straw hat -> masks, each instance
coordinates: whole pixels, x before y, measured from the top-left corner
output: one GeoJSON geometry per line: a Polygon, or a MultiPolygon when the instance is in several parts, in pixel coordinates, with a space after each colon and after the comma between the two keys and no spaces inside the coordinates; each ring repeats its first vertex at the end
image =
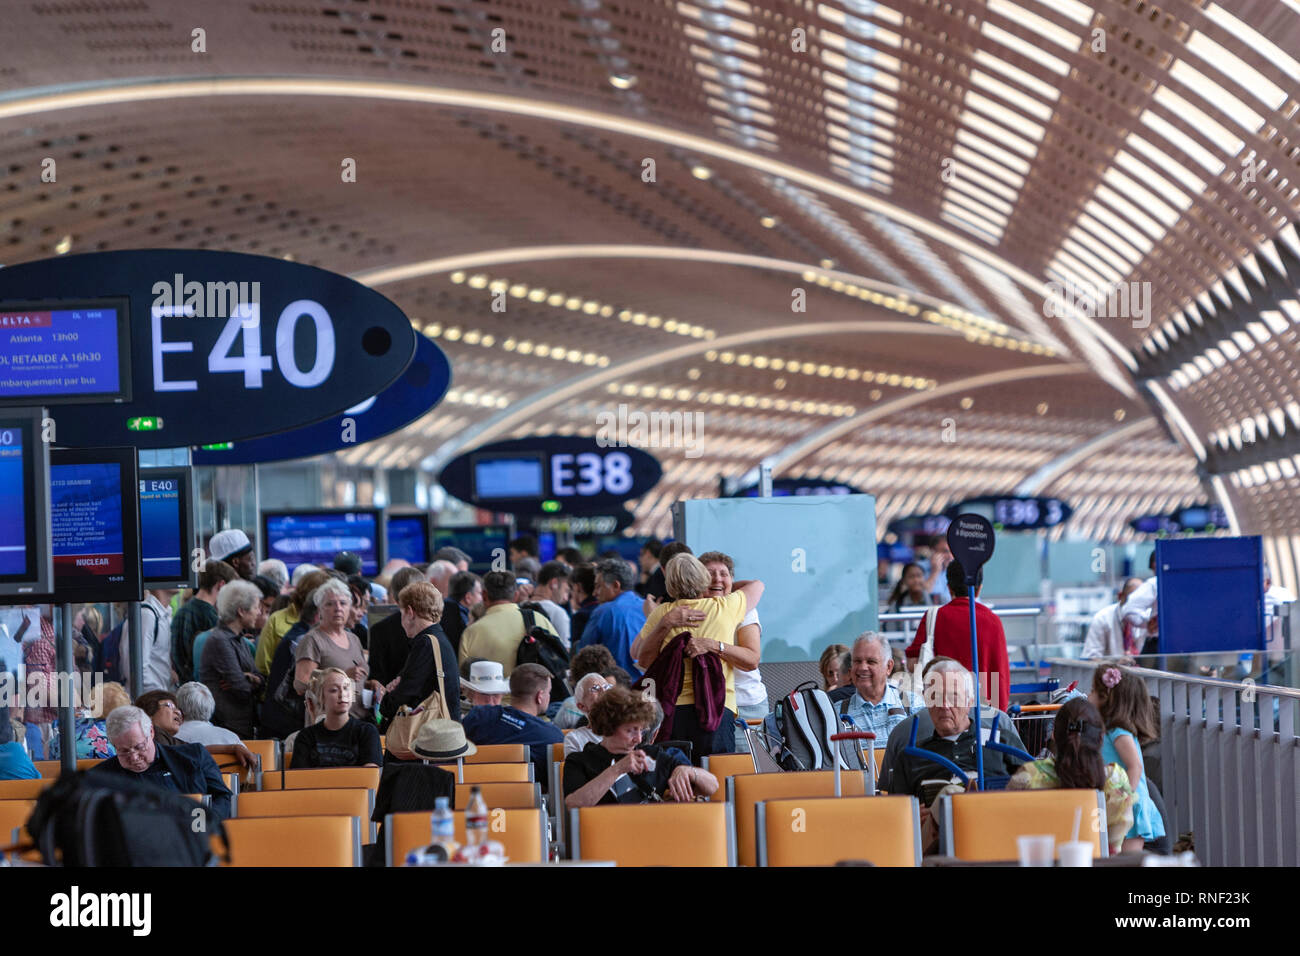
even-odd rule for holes
{"type": "Polygon", "coordinates": [[[474,754],[478,748],[466,739],[463,727],[458,721],[447,719],[435,719],[428,721],[421,726],[411,747],[412,752],[422,759],[438,761],[451,760],[474,754]]]}

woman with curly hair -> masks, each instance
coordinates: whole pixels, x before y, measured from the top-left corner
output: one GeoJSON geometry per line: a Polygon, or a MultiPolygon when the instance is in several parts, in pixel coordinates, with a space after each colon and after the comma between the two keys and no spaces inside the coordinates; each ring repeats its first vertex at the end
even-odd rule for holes
{"type": "Polygon", "coordinates": [[[591,730],[603,739],[588,744],[581,752],[570,755],[565,759],[563,785],[567,809],[605,804],[672,801],[692,802],[697,794],[708,797],[717,790],[718,780],[705,770],[695,768],[679,749],[640,745],[644,732],[655,723],[657,715],[654,703],[634,691],[616,686],[604,692],[592,707],[589,715],[591,730]]]}
{"type": "Polygon", "coordinates": [[[1152,712],[1151,700],[1143,680],[1131,671],[1103,662],[1094,673],[1092,689],[1088,699],[1097,707],[1106,729],[1101,754],[1106,763],[1120,763],[1126,770],[1130,784],[1138,796],[1134,809],[1134,823],[1126,835],[1123,846],[1125,852],[1140,851],[1145,842],[1158,840],[1166,835],[1163,820],[1150,794],[1145,774],[1139,740],[1158,737],[1152,712]]]}

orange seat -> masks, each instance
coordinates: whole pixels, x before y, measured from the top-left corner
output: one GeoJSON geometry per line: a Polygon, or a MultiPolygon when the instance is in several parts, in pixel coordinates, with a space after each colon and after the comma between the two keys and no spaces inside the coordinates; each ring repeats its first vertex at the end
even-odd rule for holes
{"type": "MultiPolygon", "coordinates": [[[[40,760],[33,761],[33,765],[43,778],[55,778],[59,776],[62,770],[61,760],[40,760]]],[[[78,770],[84,771],[103,762],[104,758],[93,757],[91,758],[78,758],[76,765],[78,770]]]]}
{"type": "MultiPolygon", "coordinates": [[[[489,839],[503,843],[508,861],[538,863],[547,861],[546,820],[542,810],[533,808],[497,809],[489,810],[489,839]]],[[[411,850],[428,844],[431,839],[431,814],[421,811],[386,815],[384,829],[386,862],[388,866],[401,865],[411,850]]],[[[455,822],[455,839],[463,844],[465,840],[465,814],[463,810],[454,812],[455,822]]]]}
{"type": "MultiPolygon", "coordinates": [[[[728,799],[734,806],[736,825],[738,862],[743,866],[757,866],[756,806],[759,802],[788,798],[834,797],[834,771],[803,771],[793,772],[736,775],[728,778],[728,799]]],[[[867,793],[863,772],[841,773],[841,794],[848,796],[862,796],[867,793]]]]}
{"type": "MultiPolygon", "coordinates": [[[[37,801],[30,799],[14,799],[12,800],[0,800],[0,840],[7,846],[11,841],[11,832],[17,828],[23,828],[37,801]]],[[[20,839],[24,841],[28,839],[25,830],[20,839]]]]}
{"type": "Polygon", "coordinates": [[[612,805],[574,809],[570,811],[570,830],[573,859],[612,860],[619,866],[728,866],[734,863],[734,836],[729,804],[703,802],[682,804],[612,805]]]}
{"type": "Polygon", "coordinates": [[[1058,844],[1071,839],[1077,809],[1082,814],[1078,839],[1093,843],[1095,859],[1109,853],[1104,796],[1101,792],[1083,789],[1046,789],[955,794],[942,798],[939,810],[943,822],[944,854],[964,860],[981,861],[1017,860],[1019,856],[1016,836],[1053,834],[1058,844]]]}
{"type": "Polygon", "coordinates": [[[753,757],[749,754],[715,754],[703,757],[703,768],[717,778],[719,786],[710,799],[714,802],[726,802],[726,778],[738,774],[752,774],[756,772],[753,757]]]}
{"type": "MultiPolygon", "coordinates": [[[[523,763],[502,763],[468,764],[459,767],[458,783],[517,782],[533,782],[534,771],[532,763],[528,761],[523,763]]],[[[441,768],[454,774],[458,774],[458,767],[454,764],[438,764],[441,768]]]]}
{"type": "Polygon", "coordinates": [[[523,744],[498,744],[494,745],[478,745],[475,753],[463,758],[466,764],[501,763],[521,763],[531,759],[528,746],[523,744]]]}
{"type": "Polygon", "coordinates": [[[350,767],[330,767],[287,770],[282,773],[268,773],[263,775],[262,791],[276,790],[361,788],[373,790],[377,789],[382,768],[350,767]]]}
{"type": "Polygon", "coordinates": [[[229,865],[239,867],[354,867],[360,865],[360,825],[356,816],[305,816],[240,818],[224,821],[231,858],[229,865]]]}
{"type": "Polygon", "coordinates": [[[829,866],[844,860],[868,860],[878,866],[919,866],[921,861],[919,807],[915,798],[904,796],[864,797],[798,798],[759,802],[756,809],[757,861],[759,866],[829,866]]]}
{"type": "MultiPolygon", "coordinates": [[[[539,808],[541,804],[540,784],[527,782],[490,782],[479,785],[485,801],[490,809],[499,808],[512,809],[539,808]]],[[[463,809],[468,805],[472,784],[457,784],[455,790],[454,807],[463,809]]]]}
{"type": "Polygon", "coordinates": [[[0,800],[35,800],[43,790],[53,784],[57,778],[53,777],[48,777],[37,779],[9,780],[0,780],[0,800]]]}
{"type": "Polygon", "coordinates": [[[373,840],[374,826],[370,823],[374,805],[374,792],[363,788],[341,789],[303,789],[242,793],[236,798],[234,816],[241,819],[250,818],[292,816],[321,816],[344,815],[355,817],[361,821],[362,831],[368,838],[366,842],[373,840]]]}
{"type": "Polygon", "coordinates": [[[249,739],[239,741],[248,749],[261,757],[261,767],[263,772],[280,769],[281,749],[281,741],[273,739],[249,739]]]}

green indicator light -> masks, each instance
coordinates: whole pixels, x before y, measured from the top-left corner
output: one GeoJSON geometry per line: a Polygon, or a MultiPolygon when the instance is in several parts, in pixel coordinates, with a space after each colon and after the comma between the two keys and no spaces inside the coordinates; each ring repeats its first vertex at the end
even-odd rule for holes
{"type": "Polygon", "coordinates": [[[201,450],[210,451],[220,451],[231,450],[233,447],[233,442],[223,442],[225,443],[220,443],[204,445],[201,446],[201,450]]]}
{"type": "Polygon", "coordinates": [[[555,500],[544,500],[541,505],[543,511],[549,513],[559,512],[561,510],[561,506],[559,502],[555,500]]]}
{"type": "Polygon", "coordinates": [[[163,420],[159,417],[136,417],[138,418],[128,418],[127,425],[128,430],[140,432],[141,431],[157,431],[163,429],[163,420]]]}

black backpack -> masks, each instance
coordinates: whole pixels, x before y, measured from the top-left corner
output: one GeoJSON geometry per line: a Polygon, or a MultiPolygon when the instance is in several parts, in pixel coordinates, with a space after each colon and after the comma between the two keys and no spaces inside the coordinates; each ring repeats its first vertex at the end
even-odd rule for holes
{"type": "Polygon", "coordinates": [[[790,694],[779,701],[772,716],[780,743],[773,756],[784,770],[790,771],[834,769],[833,760],[838,757],[842,769],[856,769],[849,766],[842,756],[838,745],[829,739],[831,735],[839,732],[839,720],[827,693],[810,681],[799,686],[790,694]]]}
{"type": "Polygon", "coordinates": [[[538,610],[535,606],[521,605],[520,609],[524,619],[525,633],[517,649],[516,666],[528,663],[539,664],[551,673],[552,679],[551,697],[553,701],[563,701],[569,695],[565,682],[570,664],[569,653],[556,635],[539,626],[536,621],[538,610]]]}
{"type": "Polygon", "coordinates": [[[215,862],[209,840],[214,831],[225,842],[224,826],[217,815],[185,796],[125,779],[77,772],[63,775],[40,795],[26,826],[46,865],[99,867],[116,866],[204,866],[215,862]]]}

